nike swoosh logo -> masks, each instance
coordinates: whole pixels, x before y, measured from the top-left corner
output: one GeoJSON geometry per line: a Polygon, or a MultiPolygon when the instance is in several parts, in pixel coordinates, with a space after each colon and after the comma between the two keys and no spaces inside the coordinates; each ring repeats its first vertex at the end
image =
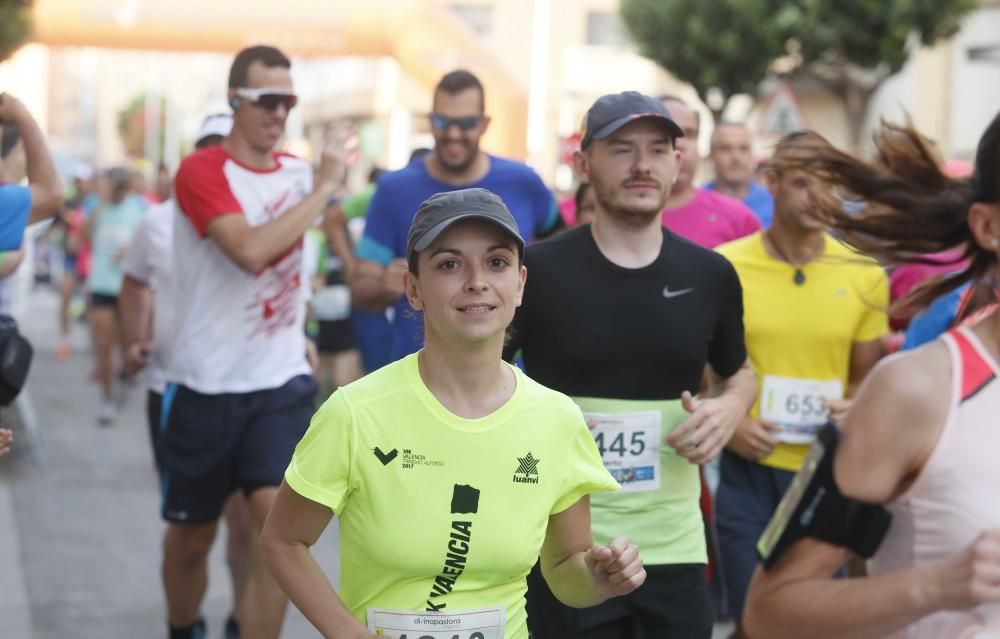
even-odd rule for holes
{"type": "Polygon", "coordinates": [[[388,453],[383,453],[380,448],[376,447],[373,452],[377,458],[383,465],[387,465],[391,462],[396,458],[398,454],[398,450],[394,448],[388,453]]]}
{"type": "Polygon", "coordinates": [[[679,290],[671,291],[669,290],[669,286],[665,286],[663,290],[663,296],[668,299],[680,296],[688,293],[694,290],[694,288],[688,288],[679,290]]]}

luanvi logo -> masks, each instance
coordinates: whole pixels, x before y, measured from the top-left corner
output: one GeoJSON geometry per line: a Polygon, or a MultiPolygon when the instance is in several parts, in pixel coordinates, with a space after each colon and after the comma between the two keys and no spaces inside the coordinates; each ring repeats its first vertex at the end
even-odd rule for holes
{"type": "Polygon", "coordinates": [[[393,449],[387,453],[383,453],[379,447],[374,447],[373,452],[376,457],[384,466],[389,464],[397,457],[398,453],[397,449],[393,449]]]}
{"type": "Polygon", "coordinates": [[[539,480],[537,468],[540,460],[533,457],[532,453],[529,451],[526,456],[522,458],[518,458],[518,466],[513,477],[513,483],[539,484],[539,480]]]}

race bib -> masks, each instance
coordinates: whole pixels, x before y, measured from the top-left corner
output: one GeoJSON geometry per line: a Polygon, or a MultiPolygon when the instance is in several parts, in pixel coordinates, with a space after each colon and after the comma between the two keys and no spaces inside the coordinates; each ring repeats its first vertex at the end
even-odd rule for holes
{"type": "Polygon", "coordinates": [[[606,468],[621,486],[620,492],[639,492],[657,490],[661,485],[660,453],[661,437],[661,413],[657,411],[630,413],[583,413],[588,425],[593,427],[592,432],[606,468]]]}
{"type": "Polygon", "coordinates": [[[501,607],[494,607],[448,613],[409,611],[373,608],[367,610],[368,630],[378,636],[384,636],[397,639],[503,639],[504,633],[506,609],[501,607]]]}
{"type": "Polygon", "coordinates": [[[349,286],[343,285],[326,286],[317,291],[312,298],[311,303],[314,316],[318,321],[335,321],[349,318],[351,313],[351,296],[349,286]]]}
{"type": "Polygon", "coordinates": [[[797,444],[807,444],[813,441],[818,430],[829,418],[828,410],[824,406],[824,401],[843,398],[844,391],[842,382],[838,380],[815,380],[773,376],[769,375],[764,377],[760,403],[760,419],[781,426],[783,430],[778,435],[778,439],[783,442],[797,444]]]}

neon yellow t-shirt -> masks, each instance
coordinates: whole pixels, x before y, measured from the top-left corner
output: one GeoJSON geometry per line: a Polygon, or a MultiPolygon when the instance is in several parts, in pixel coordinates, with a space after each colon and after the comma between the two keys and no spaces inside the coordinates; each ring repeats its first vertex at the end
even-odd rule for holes
{"type": "MultiPolygon", "coordinates": [[[[800,286],[793,282],[793,267],[766,254],[761,233],[752,235],[721,246],[717,250],[730,260],[738,274],[743,288],[745,333],[750,362],[761,389],[767,376],[816,381],[821,383],[838,382],[845,393],[849,382],[850,357],[853,344],[875,340],[887,333],[888,280],[884,271],[872,260],[859,255],[828,235],[822,257],[804,266],[805,282],[800,286]]],[[[789,471],[798,471],[808,453],[809,445],[782,443],[760,464],[789,471]]],[[[751,417],[760,417],[760,392],[751,412],[751,417]]]]}
{"type": "Polygon", "coordinates": [[[506,608],[505,639],[526,639],[525,579],[540,553],[549,517],[566,509],[591,492],[616,490],[618,486],[605,469],[578,407],[566,396],[541,386],[515,368],[517,387],[511,399],[493,414],[479,419],[463,419],[449,412],[422,383],[415,353],[338,390],[319,410],[295,452],[285,477],[290,487],[303,496],[330,507],[340,518],[341,599],[363,625],[368,608],[446,612],[494,607],[506,608]]]}

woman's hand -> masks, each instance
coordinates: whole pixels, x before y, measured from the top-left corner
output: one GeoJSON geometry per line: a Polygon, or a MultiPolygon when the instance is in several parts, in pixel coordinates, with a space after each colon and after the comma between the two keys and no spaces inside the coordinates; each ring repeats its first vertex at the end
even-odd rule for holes
{"type": "Polygon", "coordinates": [[[643,584],[646,578],[646,573],[636,545],[630,543],[626,537],[617,537],[607,547],[596,543],[585,555],[585,562],[599,591],[607,598],[629,594],[643,584]]]}

